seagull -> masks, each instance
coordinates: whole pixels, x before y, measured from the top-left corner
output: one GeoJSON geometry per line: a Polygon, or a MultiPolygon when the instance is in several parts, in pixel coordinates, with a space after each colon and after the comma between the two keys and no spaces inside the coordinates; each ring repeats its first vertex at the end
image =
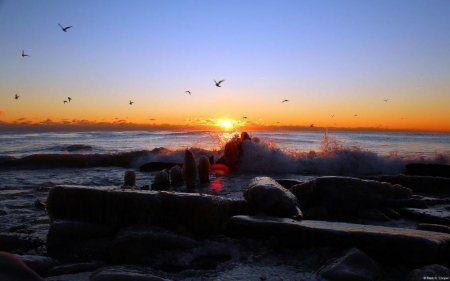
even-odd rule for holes
{"type": "Polygon", "coordinates": [[[64,103],[67,103],[66,99],[65,101],[64,99],[64,103]]]}
{"type": "Polygon", "coordinates": [[[68,99],[69,103],[71,100],[71,98],[69,96],[68,99]]]}
{"type": "Polygon", "coordinates": [[[23,49],[22,51],[22,57],[28,56],[29,58],[29,55],[25,54],[23,49]]]}
{"type": "Polygon", "coordinates": [[[226,80],[221,80],[218,82],[215,81],[217,80],[214,80],[215,84],[217,87],[221,87],[220,84],[221,83],[225,81],[226,80]]]}
{"type": "Polygon", "coordinates": [[[389,100],[387,99],[383,100],[386,102],[389,100]]]}
{"type": "Polygon", "coordinates": [[[19,97],[16,93],[15,95],[15,99],[18,99],[19,97]]]}
{"type": "Polygon", "coordinates": [[[283,100],[282,103],[290,101],[288,100],[283,100]]]}
{"type": "Polygon", "coordinates": [[[191,92],[189,91],[184,91],[190,94],[188,95],[191,95],[191,92]]]}
{"type": "Polygon", "coordinates": [[[130,101],[129,104],[131,105],[135,102],[130,101]]]}
{"type": "Polygon", "coordinates": [[[64,32],[67,32],[67,29],[71,28],[72,26],[65,27],[65,28],[58,23],[58,24],[62,29],[64,32]]]}

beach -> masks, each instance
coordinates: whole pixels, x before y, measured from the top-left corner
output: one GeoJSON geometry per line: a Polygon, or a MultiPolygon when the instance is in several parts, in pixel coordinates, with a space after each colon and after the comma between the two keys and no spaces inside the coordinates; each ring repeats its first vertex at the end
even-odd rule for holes
{"type": "MultiPolygon", "coordinates": [[[[170,132],[146,131],[139,132],[1,133],[0,170],[1,222],[3,234],[21,239],[25,237],[33,243],[23,248],[16,248],[9,251],[22,256],[51,256],[46,247],[48,233],[51,220],[45,206],[50,192],[55,187],[121,190],[125,171],[132,170],[136,172],[136,183],[135,192],[149,192],[140,189],[152,184],[158,171],[143,172],[139,169],[144,163],[155,162],[183,163],[185,149],[192,151],[197,161],[202,155],[219,159],[223,154],[223,145],[241,132],[170,132]]],[[[197,183],[193,191],[187,190],[185,186],[171,186],[166,190],[171,194],[198,194],[208,196],[218,196],[227,200],[243,200],[243,191],[250,180],[256,177],[270,177],[281,183],[302,183],[326,176],[350,177],[367,180],[381,175],[392,176],[404,174],[406,165],[413,163],[448,165],[450,160],[450,134],[439,133],[369,132],[249,132],[252,140],[243,144],[243,152],[238,169],[229,175],[218,176],[210,174],[210,184],[197,183]]],[[[220,234],[200,239],[191,237],[196,243],[195,250],[177,251],[178,259],[172,263],[168,262],[173,252],[169,254],[160,249],[157,253],[166,265],[151,259],[143,268],[142,262],[133,265],[113,264],[123,272],[145,272],[170,280],[318,280],[318,271],[342,253],[329,246],[316,246],[293,249],[266,239],[237,237],[220,234]]],[[[444,212],[442,216],[450,218],[450,212],[446,207],[450,202],[448,193],[415,192],[412,199],[428,203],[428,209],[444,212]]],[[[352,219],[352,223],[368,224],[414,230],[421,221],[405,216],[398,219],[380,220],[352,219]]],[[[408,265],[396,265],[384,264],[377,260],[380,267],[381,280],[395,280],[405,277],[414,268],[408,265]]],[[[100,266],[87,267],[79,272],[46,276],[44,280],[88,280],[96,269],[113,265],[106,261],[100,266]]],[[[86,257],[59,257],[59,266],[93,261],[86,257]]]]}

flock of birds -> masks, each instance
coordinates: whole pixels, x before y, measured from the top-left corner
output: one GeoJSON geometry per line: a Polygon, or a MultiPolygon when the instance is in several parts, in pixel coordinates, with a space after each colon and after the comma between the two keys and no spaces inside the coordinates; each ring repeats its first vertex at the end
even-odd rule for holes
{"type": "MultiPolygon", "coordinates": [[[[58,23],[58,24],[61,28],[63,32],[67,32],[68,29],[72,27],[72,26],[63,27],[62,25],[58,23]]],[[[29,56],[27,53],[26,55],[24,50],[22,50],[22,57],[29,57],[29,56]]],[[[68,101],[66,100],[63,101],[64,104],[71,101],[71,97],[67,97],[68,101]]],[[[15,99],[18,99],[20,96],[16,94],[15,95],[15,99]]]]}
{"type": "MultiPolygon", "coordinates": [[[[61,28],[63,32],[67,32],[68,29],[73,27],[71,26],[63,27],[62,25],[58,23],[58,24],[61,28]]],[[[217,82],[215,79],[214,82],[216,87],[221,87],[221,85],[220,84],[226,80],[221,80],[217,82]]],[[[26,51],[22,50],[22,57],[29,57],[29,55],[24,52],[26,51]]],[[[63,101],[64,104],[68,102],[71,102],[71,97],[67,97],[68,101],[66,100],[63,101]]],[[[15,99],[17,99],[20,97],[19,95],[15,94],[15,99]]],[[[288,102],[290,101],[286,99],[281,102],[282,103],[288,102]]],[[[128,105],[132,105],[134,102],[130,100],[128,105]]],[[[191,96],[191,92],[189,91],[184,91],[187,93],[191,96]]],[[[314,127],[314,124],[310,124],[310,127],[314,127]]],[[[384,99],[383,101],[388,102],[388,99],[384,99]]],[[[359,115],[355,114],[354,117],[356,117],[359,115]]],[[[331,117],[334,117],[336,115],[331,115],[331,117]]],[[[247,119],[247,117],[243,117],[243,119],[247,119]]]]}

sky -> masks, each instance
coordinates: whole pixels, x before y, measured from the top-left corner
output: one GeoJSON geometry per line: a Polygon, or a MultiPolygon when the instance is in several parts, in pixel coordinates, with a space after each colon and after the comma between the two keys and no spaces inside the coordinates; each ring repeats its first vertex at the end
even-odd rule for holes
{"type": "Polygon", "coordinates": [[[289,0],[168,1],[162,0],[94,0],[62,1],[0,0],[0,130],[14,130],[38,128],[74,130],[78,128],[101,129],[248,129],[311,129],[328,128],[433,131],[450,131],[450,0],[315,1],[289,0]],[[65,33],[59,25],[72,27],[65,33]],[[217,88],[214,81],[223,81],[217,88]],[[29,56],[22,57],[22,50],[29,56]]]}

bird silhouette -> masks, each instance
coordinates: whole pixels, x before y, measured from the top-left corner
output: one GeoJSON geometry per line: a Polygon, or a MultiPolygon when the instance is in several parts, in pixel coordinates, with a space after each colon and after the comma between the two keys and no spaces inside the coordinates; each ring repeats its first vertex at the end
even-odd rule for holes
{"type": "Polygon", "coordinates": [[[355,114],[354,117],[357,117],[359,115],[355,114]]]}
{"type": "Polygon", "coordinates": [[[71,28],[72,26],[65,27],[61,26],[58,22],[58,24],[62,29],[64,32],[67,32],[67,29],[71,28]]]}
{"type": "Polygon", "coordinates": [[[191,92],[189,91],[184,91],[190,94],[188,95],[191,95],[191,92]]]}
{"type": "Polygon", "coordinates": [[[331,115],[331,117],[334,117],[334,115],[331,115]]]}
{"type": "Polygon", "coordinates": [[[23,49],[22,51],[22,57],[28,56],[29,58],[29,55],[25,54],[23,49]]]}
{"type": "Polygon", "coordinates": [[[386,102],[389,100],[387,99],[383,100],[386,102]]]}
{"type": "Polygon", "coordinates": [[[64,99],[64,103],[67,103],[66,99],[65,101],[64,99]]]}
{"type": "Polygon", "coordinates": [[[314,127],[314,124],[311,124],[310,127],[314,127]]]}
{"type": "Polygon", "coordinates": [[[243,117],[243,119],[247,119],[247,117],[243,117]]]}
{"type": "Polygon", "coordinates": [[[288,100],[283,100],[282,103],[290,101],[288,100]]]}
{"type": "Polygon", "coordinates": [[[71,98],[69,96],[68,99],[69,103],[71,100],[71,98]]]}
{"type": "Polygon", "coordinates": [[[18,99],[19,97],[16,93],[15,95],[15,99],[18,99]]]}
{"type": "Polygon", "coordinates": [[[214,80],[215,84],[217,87],[221,87],[220,84],[226,80],[221,80],[218,82],[215,81],[217,80],[214,80]]]}
{"type": "Polygon", "coordinates": [[[131,105],[135,102],[130,101],[129,104],[131,105]]]}

